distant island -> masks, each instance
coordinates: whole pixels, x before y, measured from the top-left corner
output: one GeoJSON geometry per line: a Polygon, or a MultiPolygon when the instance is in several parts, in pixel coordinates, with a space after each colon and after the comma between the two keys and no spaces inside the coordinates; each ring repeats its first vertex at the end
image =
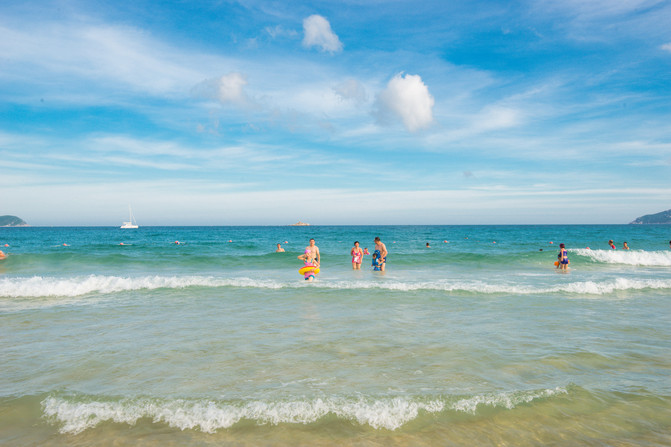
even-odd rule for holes
{"type": "Polygon", "coordinates": [[[646,215],[639,217],[629,224],[671,224],[671,209],[654,214],[646,215]]]}
{"type": "Polygon", "coordinates": [[[308,226],[311,224],[307,223],[305,223],[300,221],[296,223],[291,225],[292,226],[308,226]]]}
{"type": "Polygon", "coordinates": [[[29,226],[25,221],[20,218],[16,216],[9,215],[0,216],[0,227],[24,227],[29,226]]]}

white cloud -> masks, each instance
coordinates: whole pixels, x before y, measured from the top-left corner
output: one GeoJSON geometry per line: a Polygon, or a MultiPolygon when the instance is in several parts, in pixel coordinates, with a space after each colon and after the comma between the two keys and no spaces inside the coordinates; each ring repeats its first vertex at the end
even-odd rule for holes
{"type": "Polygon", "coordinates": [[[232,72],[220,77],[204,81],[194,87],[192,92],[195,96],[204,98],[217,100],[223,104],[230,104],[248,106],[252,104],[253,102],[246,93],[244,89],[247,84],[247,80],[246,76],[238,72],[232,72]]]}
{"type": "Polygon", "coordinates": [[[358,103],[364,103],[367,99],[367,95],[365,87],[358,81],[354,79],[349,79],[337,85],[333,89],[336,93],[340,97],[345,100],[352,100],[358,103]]]}
{"type": "Polygon", "coordinates": [[[63,24],[39,24],[23,27],[16,25],[9,27],[0,23],[0,52],[3,56],[5,66],[0,76],[6,78],[23,78],[29,75],[33,82],[51,82],[62,77],[70,81],[74,78],[78,81],[85,79],[104,85],[133,89],[159,95],[179,93],[184,83],[193,83],[199,77],[198,70],[193,68],[198,57],[167,46],[139,29],[131,27],[83,24],[78,22],[63,24]]]}
{"type": "Polygon", "coordinates": [[[319,47],[321,51],[334,53],[342,50],[343,46],[338,37],[332,30],[329,22],[323,17],[319,15],[312,15],[303,20],[304,34],[303,45],[308,48],[315,46],[319,47]]]}
{"type": "Polygon", "coordinates": [[[665,44],[661,46],[661,49],[666,51],[671,52],[671,42],[666,44],[665,44]]]}
{"type": "Polygon", "coordinates": [[[408,130],[412,132],[425,128],[433,123],[433,109],[435,102],[433,97],[419,75],[412,75],[400,73],[390,80],[385,90],[380,93],[377,98],[378,118],[382,122],[386,122],[389,116],[394,116],[400,118],[408,130]]]}

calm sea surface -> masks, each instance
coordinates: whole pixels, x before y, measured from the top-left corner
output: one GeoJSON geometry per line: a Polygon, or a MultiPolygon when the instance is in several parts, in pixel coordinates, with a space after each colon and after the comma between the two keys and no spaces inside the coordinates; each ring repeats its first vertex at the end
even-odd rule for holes
{"type": "Polygon", "coordinates": [[[671,226],[314,226],[310,227],[142,227],[133,231],[114,228],[0,228],[0,248],[10,256],[0,262],[0,444],[9,446],[186,445],[424,446],[525,445],[671,446],[671,226]],[[373,272],[367,255],[362,270],[352,271],[349,253],[355,239],[372,252],[374,236],[380,236],[389,250],[387,272],[373,272]],[[321,273],[309,284],[298,273],[301,255],[312,236],[322,255],[321,273]],[[569,248],[570,270],[562,274],[553,266],[561,241],[569,248]],[[286,253],[275,253],[276,243],[282,243],[286,253]],[[610,250],[607,240],[614,239],[618,249],[610,250]],[[632,250],[621,250],[625,240],[632,250]]]}

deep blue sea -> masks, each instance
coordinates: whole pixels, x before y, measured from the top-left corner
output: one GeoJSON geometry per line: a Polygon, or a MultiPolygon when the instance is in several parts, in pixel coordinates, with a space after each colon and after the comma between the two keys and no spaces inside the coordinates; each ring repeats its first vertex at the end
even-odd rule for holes
{"type": "Polygon", "coordinates": [[[456,226],[146,227],[123,229],[110,227],[0,228],[0,249],[9,255],[0,261],[0,444],[11,446],[183,445],[400,446],[576,445],[671,446],[671,226],[574,226],[456,226]],[[365,256],[362,270],[352,270],[350,251],[355,240],[372,252],[377,235],[389,249],[386,272],[372,271],[370,256],[365,256]],[[312,283],[298,274],[301,255],[312,237],[321,252],[321,272],[312,283]],[[567,273],[554,268],[560,243],[566,243],[571,264],[567,273]],[[287,251],[274,253],[278,242],[287,251]],[[625,240],[632,250],[621,249],[625,240]]]}

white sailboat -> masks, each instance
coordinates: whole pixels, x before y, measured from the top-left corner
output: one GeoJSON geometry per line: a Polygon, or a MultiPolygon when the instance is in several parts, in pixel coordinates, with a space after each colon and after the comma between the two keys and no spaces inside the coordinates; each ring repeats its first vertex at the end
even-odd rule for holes
{"type": "Polygon", "coordinates": [[[138,227],[133,215],[132,216],[132,211],[130,205],[129,206],[129,221],[123,223],[120,227],[122,229],[137,229],[138,227]]]}

